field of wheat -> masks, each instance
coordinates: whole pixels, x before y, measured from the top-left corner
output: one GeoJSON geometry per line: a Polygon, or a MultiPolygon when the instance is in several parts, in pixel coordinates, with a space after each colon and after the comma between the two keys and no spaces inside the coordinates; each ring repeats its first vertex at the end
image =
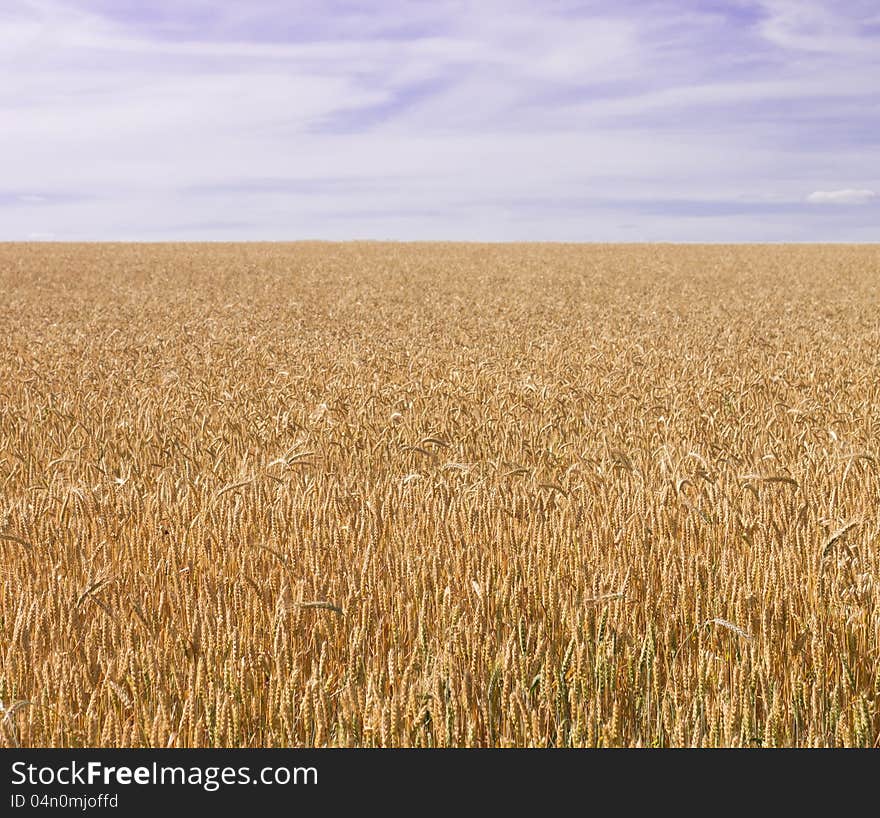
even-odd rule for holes
{"type": "Polygon", "coordinates": [[[0,742],[7,746],[877,746],[880,730],[880,246],[671,246],[298,243],[239,245],[0,245],[0,742]]]}

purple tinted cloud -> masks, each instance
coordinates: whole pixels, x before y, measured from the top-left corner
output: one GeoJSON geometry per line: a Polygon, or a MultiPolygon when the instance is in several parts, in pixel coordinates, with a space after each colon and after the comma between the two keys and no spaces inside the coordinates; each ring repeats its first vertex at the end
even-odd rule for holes
{"type": "Polygon", "coordinates": [[[333,111],[324,119],[316,123],[312,129],[316,133],[345,134],[362,132],[390,121],[451,87],[454,83],[453,79],[446,77],[439,79],[431,79],[414,83],[393,90],[388,99],[376,103],[333,111]]]}
{"type": "Polygon", "coordinates": [[[264,239],[339,238],[778,240],[877,240],[877,200],[850,192],[880,190],[880,120],[875,77],[880,75],[880,10],[873,1],[791,0],[619,0],[508,0],[356,3],[337,0],[153,0],[10,0],[0,8],[0,62],[9,81],[0,85],[0,156],[4,157],[1,239],[49,234],[59,239],[170,238],[264,239]]]}
{"type": "Polygon", "coordinates": [[[29,190],[25,191],[8,191],[0,190],[0,207],[18,208],[23,207],[43,207],[61,204],[68,204],[88,201],[93,197],[83,194],[52,191],[54,192],[29,190]]]}

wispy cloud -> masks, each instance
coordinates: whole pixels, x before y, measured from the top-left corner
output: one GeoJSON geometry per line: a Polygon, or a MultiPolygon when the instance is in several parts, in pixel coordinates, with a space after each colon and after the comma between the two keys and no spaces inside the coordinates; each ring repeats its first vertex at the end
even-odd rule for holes
{"type": "Polygon", "coordinates": [[[814,204],[866,204],[877,199],[877,193],[871,190],[863,189],[839,189],[841,190],[823,191],[816,191],[812,193],[807,197],[807,201],[814,204]]]}
{"type": "Polygon", "coordinates": [[[54,191],[42,191],[38,192],[28,191],[8,191],[0,190],[0,207],[14,208],[19,207],[47,207],[88,201],[91,197],[87,195],[70,192],[54,191]]]}
{"type": "Polygon", "coordinates": [[[814,0],[763,0],[759,4],[767,14],[759,27],[761,34],[773,44],[789,49],[849,57],[863,55],[876,56],[876,44],[866,30],[876,10],[875,4],[858,0],[849,0],[845,3],[827,3],[814,0]]]}
{"type": "Polygon", "coordinates": [[[37,230],[65,238],[382,238],[798,240],[877,240],[872,208],[810,208],[880,189],[880,122],[874,77],[880,74],[880,34],[873,0],[721,0],[717,3],[639,0],[559,0],[538,4],[521,0],[438,0],[432,3],[259,0],[154,0],[8,0],[0,15],[0,155],[4,156],[1,238],[23,238],[37,230]]]}

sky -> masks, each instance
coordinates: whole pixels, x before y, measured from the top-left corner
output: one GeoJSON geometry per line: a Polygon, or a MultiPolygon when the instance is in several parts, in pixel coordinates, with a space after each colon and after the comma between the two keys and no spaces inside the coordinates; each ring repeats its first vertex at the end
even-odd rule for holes
{"type": "Polygon", "coordinates": [[[0,240],[123,241],[359,239],[508,241],[880,241],[880,4],[875,0],[541,0],[382,0],[376,3],[329,0],[4,0],[0,4],[0,240]]]}

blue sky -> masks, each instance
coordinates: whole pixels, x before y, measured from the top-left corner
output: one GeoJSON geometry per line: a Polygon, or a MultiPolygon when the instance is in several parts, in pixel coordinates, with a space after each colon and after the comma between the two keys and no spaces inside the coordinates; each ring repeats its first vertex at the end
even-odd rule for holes
{"type": "Polygon", "coordinates": [[[184,240],[407,239],[616,241],[878,241],[880,228],[880,3],[855,0],[664,0],[503,2],[451,0],[361,2],[274,0],[3,0],[0,17],[0,240],[184,240]]]}

